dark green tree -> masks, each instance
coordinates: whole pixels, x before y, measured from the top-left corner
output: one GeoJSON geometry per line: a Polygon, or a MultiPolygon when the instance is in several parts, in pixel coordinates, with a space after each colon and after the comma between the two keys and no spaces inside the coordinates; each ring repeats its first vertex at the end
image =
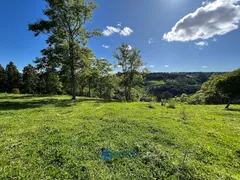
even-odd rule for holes
{"type": "Polygon", "coordinates": [[[55,48],[59,46],[64,46],[65,52],[64,58],[59,58],[60,62],[62,66],[64,65],[70,69],[70,74],[72,98],[74,101],[76,98],[76,74],[78,69],[78,65],[81,64],[81,55],[79,59],[79,48],[87,44],[87,39],[96,35],[101,35],[97,29],[90,30],[86,29],[84,25],[92,18],[92,13],[98,6],[90,0],[45,0],[47,4],[47,8],[43,11],[45,16],[47,16],[47,20],[40,19],[35,23],[29,25],[29,29],[35,33],[35,37],[42,33],[49,35],[47,42],[50,46],[55,48]]]}
{"type": "Polygon", "coordinates": [[[15,66],[13,62],[10,62],[6,67],[7,82],[6,85],[7,92],[11,92],[13,88],[18,88],[18,90],[21,86],[21,75],[18,70],[16,66],[15,66]]]}
{"type": "Polygon", "coordinates": [[[1,64],[0,65],[0,92],[5,92],[6,90],[7,75],[4,68],[3,68],[1,64]]]}
{"type": "Polygon", "coordinates": [[[121,67],[122,68],[122,72],[120,77],[121,79],[121,84],[124,88],[124,92],[126,101],[130,101],[131,99],[131,92],[132,88],[139,86],[143,84],[143,79],[142,74],[140,71],[140,67],[144,65],[144,64],[141,59],[140,51],[134,48],[131,48],[128,44],[122,43],[120,47],[118,47],[114,53],[114,56],[117,60],[117,65],[121,67]]]}
{"type": "Polygon", "coordinates": [[[38,77],[36,69],[30,64],[28,66],[24,67],[23,72],[23,88],[25,93],[35,93],[36,91],[37,86],[38,82],[38,77]]]}

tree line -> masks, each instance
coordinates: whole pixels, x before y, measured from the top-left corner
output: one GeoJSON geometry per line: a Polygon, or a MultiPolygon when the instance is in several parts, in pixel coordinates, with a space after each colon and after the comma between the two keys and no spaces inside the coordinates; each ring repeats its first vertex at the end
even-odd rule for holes
{"type": "MultiPolygon", "coordinates": [[[[113,98],[120,100],[132,101],[133,100],[140,97],[140,93],[143,91],[145,69],[140,69],[143,64],[140,54],[140,51],[134,48],[129,48],[129,45],[122,43],[120,47],[118,47],[114,53],[114,57],[118,60],[116,66],[121,66],[122,70],[120,74],[114,74],[113,71],[114,66],[105,59],[97,59],[89,48],[81,48],[81,59],[83,64],[75,72],[75,95],[100,97],[110,101],[113,98]]],[[[19,89],[21,93],[36,94],[72,94],[71,73],[68,69],[63,66],[60,68],[57,61],[52,60],[52,49],[44,49],[42,51],[43,57],[34,59],[35,67],[30,64],[23,68],[23,73],[19,72],[16,66],[11,62],[7,65],[5,69],[0,65],[0,92],[6,92],[10,93],[17,89],[19,89]]]]}

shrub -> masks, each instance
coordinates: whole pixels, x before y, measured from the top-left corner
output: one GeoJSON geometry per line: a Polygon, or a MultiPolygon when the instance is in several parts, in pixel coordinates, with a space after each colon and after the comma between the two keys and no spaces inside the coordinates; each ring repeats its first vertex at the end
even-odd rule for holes
{"type": "Polygon", "coordinates": [[[144,96],[140,98],[140,101],[145,102],[149,102],[153,101],[153,97],[149,96],[144,96]]]}
{"type": "Polygon", "coordinates": [[[190,96],[188,100],[188,104],[196,105],[199,104],[204,104],[205,101],[203,93],[202,94],[199,90],[197,93],[192,95],[193,96],[190,96]]]}
{"type": "Polygon", "coordinates": [[[171,108],[174,109],[175,107],[176,102],[175,101],[174,99],[170,99],[167,104],[166,103],[167,108],[171,108]]]}
{"type": "Polygon", "coordinates": [[[150,105],[149,103],[147,107],[153,109],[155,108],[153,104],[151,102],[150,105]]]}
{"type": "Polygon", "coordinates": [[[161,94],[158,94],[156,97],[156,101],[159,102],[161,102],[162,98],[161,99],[161,94]]]}
{"type": "Polygon", "coordinates": [[[130,94],[131,97],[130,98],[131,101],[138,101],[139,97],[139,93],[137,89],[133,88],[132,87],[130,94]]]}
{"type": "Polygon", "coordinates": [[[17,88],[13,88],[12,91],[13,94],[20,94],[20,90],[17,88]]]}
{"type": "Polygon", "coordinates": [[[186,107],[184,106],[182,106],[180,110],[180,116],[182,120],[186,120],[187,119],[186,112],[186,107]]]}
{"type": "Polygon", "coordinates": [[[188,95],[186,94],[182,94],[180,98],[180,101],[183,102],[187,102],[188,100],[188,95]]]}

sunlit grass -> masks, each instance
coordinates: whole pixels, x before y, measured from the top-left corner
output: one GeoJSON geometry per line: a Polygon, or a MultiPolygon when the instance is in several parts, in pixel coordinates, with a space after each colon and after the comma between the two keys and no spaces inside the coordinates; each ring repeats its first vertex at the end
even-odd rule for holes
{"type": "Polygon", "coordinates": [[[203,105],[194,106],[177,104],[175,109],[170,109],[155,103],[151,103],[151,109],[148,103],[142,103],[136,102],[132,103],[104,102],[100,99],[79,97],[76,102],[72,102],[68,96],[48,96],[12,95],[0,94],[0,179],[78,179],[161,179],[165,178],[174,179],[240,179],[240,105],[233,105],[229,111],[224,109],[224,105],[207,106],[203,105]],[[100,153],[103,148],[108,148],[114,152],[120,152],[124,151],[133,152],[138,148],[140,154],[133,158],[115,158],[110,161],[105,161],[100,158],[100,153]]]}

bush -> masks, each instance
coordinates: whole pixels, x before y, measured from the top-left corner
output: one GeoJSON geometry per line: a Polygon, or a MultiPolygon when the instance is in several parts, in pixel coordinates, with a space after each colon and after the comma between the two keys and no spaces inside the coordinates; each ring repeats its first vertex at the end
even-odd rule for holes
{"type": "Polygon", "coordinates": [[[132,88],[130,93],[131,99],[129,100],[134,101],[138,101],[139,97],[139,93],[137,89],[133,88],[132,88]]]}
{"type": "Polygon", "coordinates": [[[17,88],[13,88],[12,91],[13,94],[20,94],[20,90],[17,88]]]}
{"type": "Polygon", "coordinates": [[[188,100],[188,95],[186,94],[182,94],[180,98],[180,101],[183,102],[187,102],[188,100]]]}
{"type": "Polygon", "coordinates": [[[175,101],[174,99],[170,99],[166,105],[167,108],[171,108],[174,109],[175,107],[176,102],[175,101]]]}
{"type": "Polygon", "coordinates": [[[150,102],[154,100],[154,98],[150,96],[144,96],[140,98],[140,101],[145,102],[150,102]]]}
{"type": "Polygon", "coordinates": [[[162,98],[161,99],[161,94],[157,94],[156,99],[157,102],[161,102],[162,98]]]}
{"type": "Polygon", "coordinates": [[[182,106],[180,110],[180,116],[182,120],[186,120],[187,118],[186,111],[186,107],[184,106],[182,106]]]}
{"type": "Polygon", "coordinates": [[[199,92],[196,92],[198,93],[191,95],[193,96],[190,96],[188,100],[188,104],[196,105],[199,104],[204,104],[205,101],[203,93],[199,92]]]}

